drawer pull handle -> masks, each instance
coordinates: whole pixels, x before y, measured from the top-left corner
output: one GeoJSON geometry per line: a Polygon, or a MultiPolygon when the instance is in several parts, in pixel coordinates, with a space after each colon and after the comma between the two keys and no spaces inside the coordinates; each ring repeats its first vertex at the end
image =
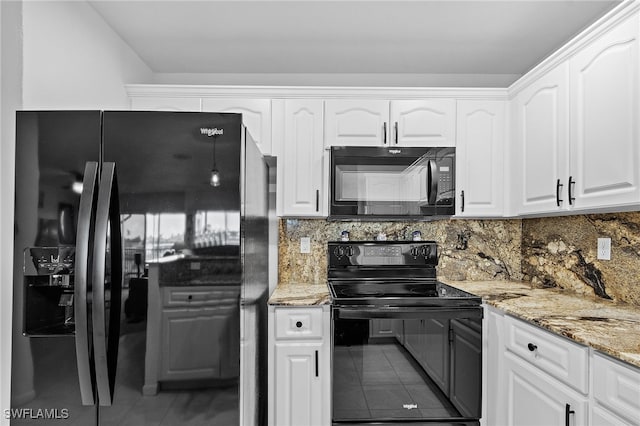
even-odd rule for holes
{"type": "Polygon", "coordinates": [[[192,300],[193,298],[193,296],[192,295],[188,295],[188,300],[192,300]]]}
{"type": "Polygon", "coordinates": [[[296,324],[296,326],[297,328],[301,328],[303,324],[302,323],[301,321],[297,321],[296,324]]]}
{"type": "Polygon", "coordinates": [[[532,343],[528,343],[527,348],[528,346],[529,351],[533,351],[532,352],[537,350],[537,345],[536,345],[532,343]]]}

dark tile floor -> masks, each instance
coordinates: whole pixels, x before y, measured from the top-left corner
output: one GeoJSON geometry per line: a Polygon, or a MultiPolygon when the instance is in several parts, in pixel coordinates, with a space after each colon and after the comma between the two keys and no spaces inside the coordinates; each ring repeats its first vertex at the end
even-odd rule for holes
{"type": "Polygon", "coordinates": [[[333,402],[334,418],[345,419],[407,418],[426,417],[446,417],[450,415],[459,415],[451,403],[408,352],[400,345],[395,342],[362,346],[339,346],[334,349],[333,402]],[[416,408],[407,409],[408,404],[416,408]]]}

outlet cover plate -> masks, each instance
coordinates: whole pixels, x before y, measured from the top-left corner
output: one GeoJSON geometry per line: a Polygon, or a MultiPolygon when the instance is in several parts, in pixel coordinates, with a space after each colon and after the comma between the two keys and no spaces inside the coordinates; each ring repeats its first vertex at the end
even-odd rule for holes
{"type": "Polygon", "coordinates": [[[598,238],[597,243],[597,259],[604,260],[611,260],[611,238],[598,238]]]}

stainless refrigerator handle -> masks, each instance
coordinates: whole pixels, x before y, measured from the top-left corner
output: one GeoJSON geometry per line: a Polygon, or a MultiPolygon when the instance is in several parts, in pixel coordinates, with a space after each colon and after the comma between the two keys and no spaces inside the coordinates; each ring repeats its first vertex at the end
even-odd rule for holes
{"type": "Polygon", "coordinates": [[[97,206],[94,243],[93,286],[93,306],[92,313],[96,385],[99,405],[104,406],[111,406],[113,400],[116,374],[120,326],[121,292],[123,276],[122,271],[123,251],[120,224],[119,201],[115,164],[104,162],[102,169],[97,206]],[[110,274],[110,289],[105,288],[106,274],[105,266],[107,255],[109,255],[111,267],[110,274]],[[110,250],[108,254],[106,243],[108,234],[110,237],[110,250]],[[106,305],[106,298],[107,290],[109,294],[108,307],[106,305]]]}
{"type": "Polygon", "coordinates": [[[75,342],[77,366],[82,405],[95,405],[91,368],[92,342],[90,338],[89,330],[87,297],[89,262],[89,248],[91,232],[93,223],[92,218],[95,203],[98,167],[98,162],[86,162],[82,190],[79,206],[76,243],[75,266],[74,301],[75,342]]]}

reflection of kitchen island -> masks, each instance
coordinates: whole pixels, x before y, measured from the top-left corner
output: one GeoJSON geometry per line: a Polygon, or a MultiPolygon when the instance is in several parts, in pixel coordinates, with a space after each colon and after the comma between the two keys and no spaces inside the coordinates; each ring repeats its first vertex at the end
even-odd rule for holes
{"type": "Polygon", "coordinates": [[[160,382],[187,387],[204,386],[223,380],[239,378],[239,307],[241,278],[237,259],[181,260],[174,262],[149,265],[149,286],[144,395],[157,395],[160,382]]]}

